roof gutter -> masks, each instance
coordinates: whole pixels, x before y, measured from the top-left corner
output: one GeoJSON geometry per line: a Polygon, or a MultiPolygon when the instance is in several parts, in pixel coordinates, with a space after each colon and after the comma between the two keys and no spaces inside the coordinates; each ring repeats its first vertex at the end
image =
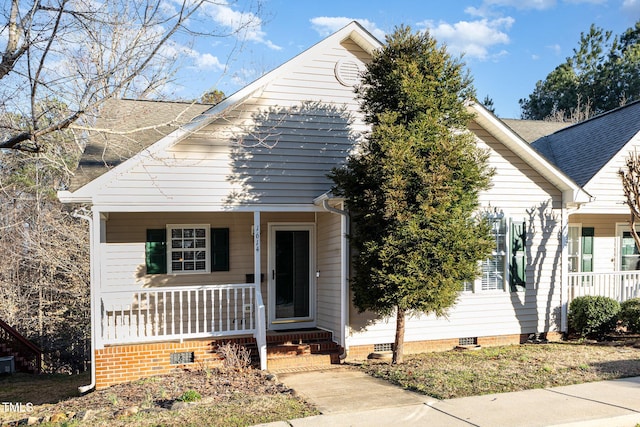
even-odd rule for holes
{"type": "MultiPolygon", "coordinates": [[[[87,385],[78,387],[78,391],[83,394],[95,388],[96,382],[95,351],[95,333],[93,323],[94,305],[93,287],[92,285],[94,273],[93,268],[94,270],[93,254],[90,255],[90,272],[91,276],[90,295],[90,310],[91,326],[90,330],[91,336],[91,382],[87,385]]],[[[93,218],[80,212],[79,210],[74,210],[71,215],[75,218],[80,218],[88,221],[90,229],[90,248],[93,248],[94,235],[93,224],[93,218]]]]}
{"type": "MultiPolygon", "coordinates": [[[[71,192],[67,190],[57,191],[57,196],[60,202],[64,204],[75,203],[92,203],[92,199],[91,196],[76,196],[71,192]]],[[[82,216],[77,216],[83,219],[85,218],[82,216]]]]}

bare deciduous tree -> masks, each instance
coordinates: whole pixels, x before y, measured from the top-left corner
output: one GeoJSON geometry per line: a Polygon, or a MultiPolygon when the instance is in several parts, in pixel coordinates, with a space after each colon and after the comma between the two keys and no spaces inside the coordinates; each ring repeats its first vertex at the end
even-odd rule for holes
{"type": "Polygon", "coordinates": [[[634,152],[629,155],[626,160],[625,168],[618,171],[621,178],[625,197],[625,203],[630,207],[630,231],[637,247],[640,248],[640,236],[637,231],[636,227],[640,222],[640,157],[638,153],[634,152]]]}
{"type": "Polygon", "coordinates": [[[0,115],[4,118],[0,124],[0,147],[31,152],[40,152],[45,141],[44,136],[68,128],[74,123],[96,111],[106,99],[117,97],[139,97],[157,96],[162,87],[172,78],[178,59],[190,53],[187,45],[177,43],[176,36],[188,41],[193,36],[225,37],[241,34],[261,22],[256,12],[260,9],[260,0],[242,0],[249,11],[235,13],[227,26],[209,19],[203,26],[202,17],[220,15],[231,10],[229,2],[221,0],[106,0],[102,2],[87,0],[33,0],[27,1],[11,0],[4,3],[0,11],[5,21],[0,29],[0,115]],[[58,108],[43,109],[45,105],[58,108]],[[50,100],[60,101],[51,105],[50,100]]]}

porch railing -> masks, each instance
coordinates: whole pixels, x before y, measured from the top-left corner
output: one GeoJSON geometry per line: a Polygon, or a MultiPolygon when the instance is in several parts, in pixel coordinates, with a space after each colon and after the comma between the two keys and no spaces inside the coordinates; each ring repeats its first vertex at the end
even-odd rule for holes
{"type": "Polygon", "coordinates": [[[205,337],[220,337],[236,335],[254,335],[257,339],[264,322],[258,315],[265,315],[260,292],[254,284],[229,284],[200,286],[145,289],[131,292],[103,292],[101,299],[102,327],[101,339],[103,344],[116,344],[205,337]]]}
{"type": "Polygon", "coordinates": [[[569,301],[572,301],[576,297],[589,295],[592,296],[605,296],[616,300],[620,302],[633,298],[640,297],[640,271],[620,271],[622,272],[599,273],[569,273],[569,301]]]}

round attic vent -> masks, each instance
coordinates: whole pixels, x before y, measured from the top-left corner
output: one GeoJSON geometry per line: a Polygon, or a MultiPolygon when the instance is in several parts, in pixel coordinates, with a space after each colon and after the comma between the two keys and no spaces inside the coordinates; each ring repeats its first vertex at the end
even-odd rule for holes
{"type": "Polygon", "coordinates": [[[347,86],[353,86],[359,82],[360,80],[361,67],[360,67],[359,63],[354,60],[348,59],[341,59],[336,63],[335,68],[335,75],[337,79],[342,85],[347,86]]]}

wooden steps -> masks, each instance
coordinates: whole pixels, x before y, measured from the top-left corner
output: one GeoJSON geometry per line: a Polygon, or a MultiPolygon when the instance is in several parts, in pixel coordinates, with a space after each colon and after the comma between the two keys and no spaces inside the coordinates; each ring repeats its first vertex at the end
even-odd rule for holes
{"type": "Polygon", "coordinates": [[[29,341],[20,334],[12,327],[0,319],[0,357],[13,356],[16,371],[30,373],[39,373],[41,368],[41,363],[42,351],[36,346],[29,341]]]}

